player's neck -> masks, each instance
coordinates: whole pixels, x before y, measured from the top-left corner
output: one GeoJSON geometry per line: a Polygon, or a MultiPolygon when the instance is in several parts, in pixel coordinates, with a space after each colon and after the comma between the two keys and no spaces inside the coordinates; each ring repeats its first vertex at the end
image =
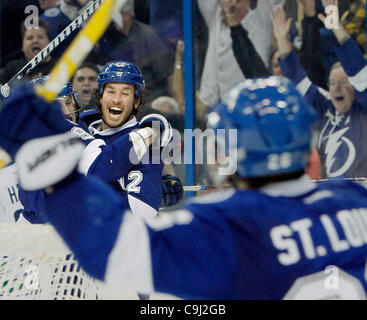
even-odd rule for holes
{"type": "Polygon", "coordinates": [[[102,131],[109,129],[117,128],[125,126],[125,124],[129,123],[130,121],[134,119],[134,115],[132,115],[128,118],[130,119],[125,120],[125,122],[120,124],[121,125],[114,127],[110,127],[102,118],[102,131]]]}

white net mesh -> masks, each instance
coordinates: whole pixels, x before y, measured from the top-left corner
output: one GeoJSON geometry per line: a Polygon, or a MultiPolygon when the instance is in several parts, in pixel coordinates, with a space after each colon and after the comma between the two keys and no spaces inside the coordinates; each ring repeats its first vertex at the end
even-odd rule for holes
{"type": "Polygon", "coordinates": [[[34,225],[0,224],[0,299],[13,299],[72,300],[81,299],[85,300],[106,299],[137,299],[137,295],[133,292],[111,292],[100,282],[90,277],[83,271],[66,245],[51,225],[34,225]]]}

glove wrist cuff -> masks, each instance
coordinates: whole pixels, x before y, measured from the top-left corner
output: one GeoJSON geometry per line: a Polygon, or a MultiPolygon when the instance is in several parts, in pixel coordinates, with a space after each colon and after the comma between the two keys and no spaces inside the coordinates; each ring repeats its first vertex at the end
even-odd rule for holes
{"type": "Polygon", "coordinates": [[[144,155],[147,151],[150,144],[149,142],[149,138],[153,136],[153,132],[152,128],[146,127],[130,133],[129,134],[130,138],[132,142],[134,149],[135,152],[138,158],[138,160],[141,160],[144,155]]]}

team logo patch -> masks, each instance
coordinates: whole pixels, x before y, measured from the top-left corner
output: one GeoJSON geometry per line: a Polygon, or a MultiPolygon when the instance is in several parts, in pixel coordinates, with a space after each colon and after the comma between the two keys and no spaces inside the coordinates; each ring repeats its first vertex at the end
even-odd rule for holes
{"type": "Polygon", "coordinates": [[[82,129],[78,127],[73,127],[71,130],[72,133],[83,140],[87,140],[94,139],[94,137],[82,129]]]}
{"type": "Polygon", "coordinates": [[[10,89],[9,85],[5,84],[6,85],[1,86],[1,89],[0,90],[2,95],[6,98],[10,95],[10,89]]]}

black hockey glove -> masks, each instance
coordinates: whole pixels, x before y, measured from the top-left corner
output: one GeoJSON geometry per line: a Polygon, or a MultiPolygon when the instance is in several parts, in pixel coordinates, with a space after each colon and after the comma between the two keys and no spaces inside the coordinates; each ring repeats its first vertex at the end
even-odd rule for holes
{"type": "Polygon", "coordinates": [[[176,205],[183,197],[183,187],[181,182],[179,178],[175,176],[169,175],[165,175],[162,177],[163,189],[163,194],[162,207],[168,207],[176,205]]]}

